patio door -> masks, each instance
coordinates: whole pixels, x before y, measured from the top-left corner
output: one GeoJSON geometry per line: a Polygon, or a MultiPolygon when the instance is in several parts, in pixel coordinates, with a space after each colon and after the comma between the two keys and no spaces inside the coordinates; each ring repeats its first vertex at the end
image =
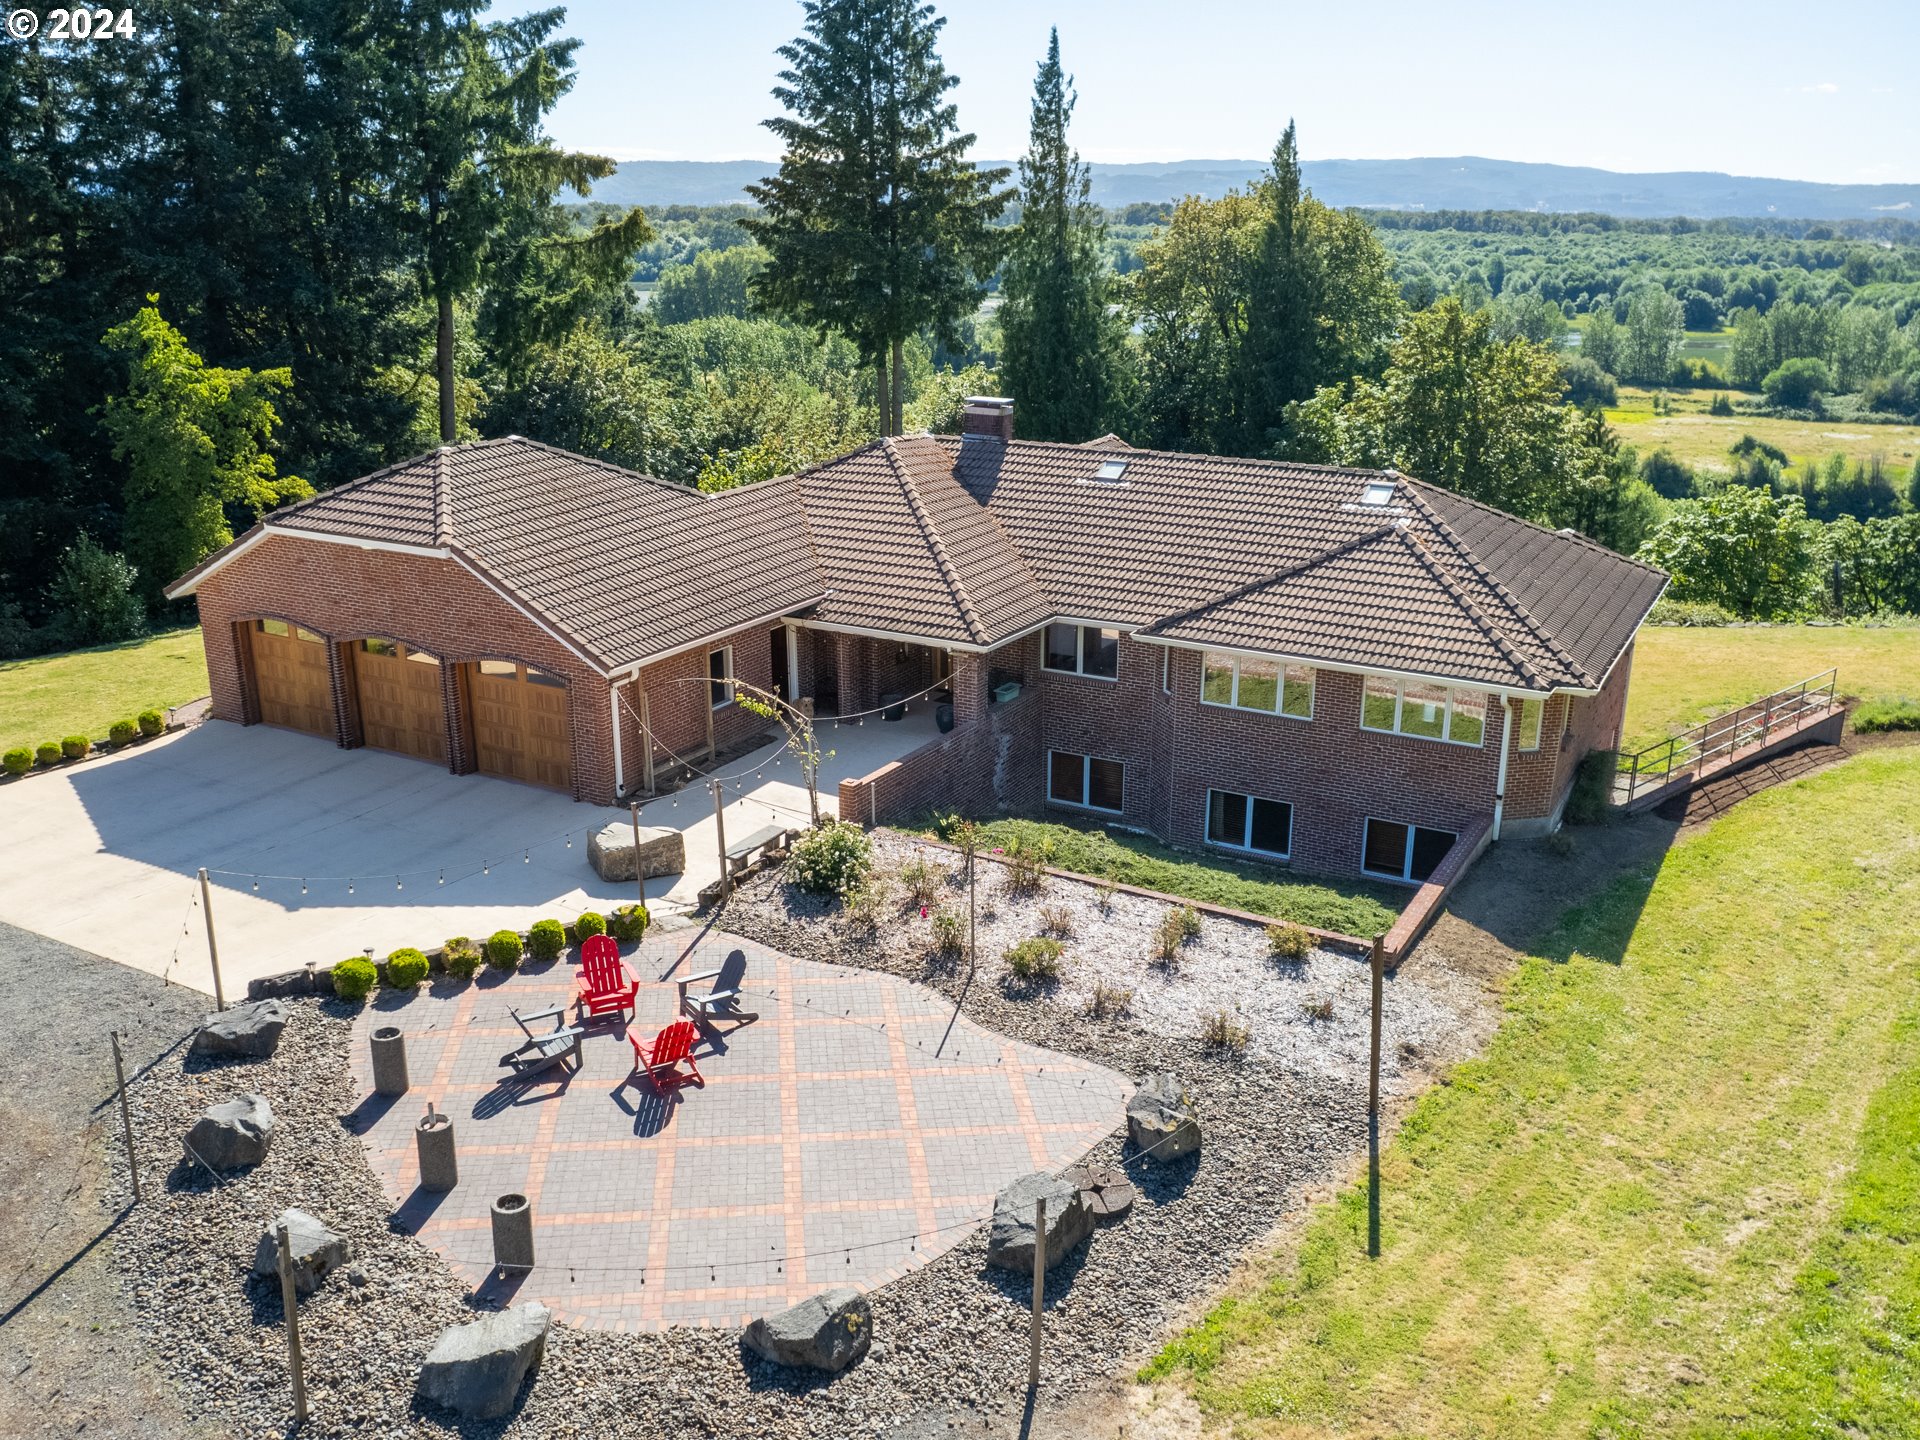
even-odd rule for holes
{"type": "Polygon", "coordinates": [[[390,639],[369,636],[360,642],[353,655],[364,742],[370,747],[397,752],[444,765],[447,760],[447,737],[440,662],[435,656],[390,639]]]}
{"type": "Polygon", "coordinates": [[[322,636],[277,619],[256,619],[248,633],[261,720],[265,723],[332,738],[335,731],[327,645],[322,636]]]}
{"type": "Polygon", "coordinates": [[[572,790],[568,695],[564,680],[522,663],[504,660],[482,660],[471,667],[470,681],[476,765],[484,773],[562,790],[572,790]]]}

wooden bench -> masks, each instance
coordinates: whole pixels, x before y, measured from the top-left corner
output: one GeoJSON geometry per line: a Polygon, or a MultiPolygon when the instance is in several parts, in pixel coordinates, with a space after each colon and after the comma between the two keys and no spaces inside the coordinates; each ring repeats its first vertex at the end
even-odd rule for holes
{"type": "Polygon", "coordinates": [[[793,833],[789,828],[775,824],[763,827],[727,847],[726,858],[731,872],[737,874],[748,866],[756,855],[770,849],[784,847],[793,833]]]}

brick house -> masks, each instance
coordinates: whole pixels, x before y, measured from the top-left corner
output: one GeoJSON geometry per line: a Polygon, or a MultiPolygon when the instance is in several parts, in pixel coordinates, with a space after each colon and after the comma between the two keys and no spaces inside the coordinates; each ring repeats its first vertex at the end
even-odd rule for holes
{"type": "Polygon", "coordinates": [[[1459,838],[1545,831],[1556,824],[1582,756],[1618,743],[1636,631],[1665,582],[1660,571],[1397,474],[1135,450],[1111,436],[1082,445],[1015,441],[1011,401],[969,401],[962,436],[884,439],[809,471],[709,497],[516,437],[439,450],[273,513],[172,587],[199,600],[216,717],[304,729],[344,747],[373,746],[609,802],[653,789],[659,768],[757,734],[765,722],[735,702],[734,680],[774,691],[822,714],[855,715],[926,695],[942,708],[939,738],[878,772],[840,785],[840,813],[866,824],[930,809],[1060,811],[1310,871],[1422,881],[1459,838]]]}

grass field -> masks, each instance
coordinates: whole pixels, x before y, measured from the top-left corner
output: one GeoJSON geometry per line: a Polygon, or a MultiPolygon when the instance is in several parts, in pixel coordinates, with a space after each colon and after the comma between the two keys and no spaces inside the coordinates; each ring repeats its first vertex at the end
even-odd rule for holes
{"type": "Polygon", "coordinates": [[[1871,753],[1753,799],[1566,915],[1508,982],[1506,1020],[1487,1051],[1421,1100],[1383,1155],[1382,1258],[1365,1258],[1366,1196],[1358,1186],[1310,1215],[1299,1240],[1148,1365],[1144,1378],[1176,1380],[1237,1437],[1751,1437],[1893,1437],[1920,1434],[1920,1237],[1920,974],[1910,937],[1920,925],[1920,750],[1871,753]]]}
{"type": "Polygon", "coordinates": [[[1747,415],[1713,416],[1706,411],[1716,393],[1731,393],[1736,405],[1751,398],[1732,391],[1678,390],[1663,392],[1671,405],[1671,414],[1655,415],[1650,391],[1622,386],[1618,405],[1605,412],[1623,441],[1643,454],[1664,448],[1690,466],[1730,471],[1734,463],[1728,449],[1748,433],[1784,451],[1795,464],[1806,459],[1822,461],[1837,451],[1852,461],[1879,456],[1898,477],[1910,473],[1920,453],[1920,426],[1789,420],[1747,415]]]}
{"type": "Polygon", "coordinates": [[[164,632],[136,642],[0,664],[0,750],[21,744],[32,745],[81,733],[104,740],[112,723],[148,707],[176,705],[208,693],[202,633],[195,627],[164,632]]]}
{"type": "Polygon", "coordinates": [[[1657,742],[1676,731],[1837,665],[1840,692],[1867,700],[1920,699],[1920,627],[1884,628],[1786,626],[1721,628],[1656,626],[1643,629],[1635,648],[1623,747],[1629,752],[1657,742]]]}
{"type": "Polygon", "coordinates": [[[1200,861],[1146,837],[1101,829],[1026,820],[993,820],[980,823],[986,847],[1005,846],[1013,842],[1046,846],[1051,866],[1230,908],[1234,908],[1365,938],[1388,930],[1410,897],[1411,891],[1362,881],[1297,881],[1270,867],[1242,864],[1223,856],[1200,861]]]}

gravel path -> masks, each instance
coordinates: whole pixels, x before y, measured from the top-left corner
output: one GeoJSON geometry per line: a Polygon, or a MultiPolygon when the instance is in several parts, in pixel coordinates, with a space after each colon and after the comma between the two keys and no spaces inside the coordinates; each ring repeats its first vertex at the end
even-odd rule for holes
{"type": "Polygon", "coordinates": [[[211,1436],[222,1432],[181,1402],[144,1343],[113,1263],[117,1201],[107,1192],[108,1159],[124,1165],[107,1030],[119,1029],[129,1074],[167,1052],[204,1014],[204,997],[53,941],[0,923],[0,1053],[8,1057],[5,1088],[0,1091],[0,1210],[15,1226],[0,1259],[0,1434],[14,1439],[75,1434],[133,1440],[211,1436]],[[49,1026],[58,1023],[60,1044],[48,1044],[49,1026]]]}
{"type": "MultiPolygon", "coordinates": [[[[830,1382],[746,1360],[732,1330],[609,1336],[556,1327],[545,1362],[511,1421],[465,1426],[414,1405],[413,1379],[438,1330],[501,1298],[470,1294],[426,1248],[388,1226],[388,1205],[351,1129],[357,1103],[346,1065],[351,1011],[337,1002],[301,1001],[273,1060],[207,1066],[173,1057],[138,1088],[138,1114],[152,1193],[116,1237],[144,1325],[174,1361],[193,1404],[223,1414],[233,1435],[283,1435],[289,1419],[278,1287],[251,1283],[246,1272],[259,1228],[284,1205],[299,1204],[353,1238],[363,1285],[338,1275],[302,1306],[315,1434],[773,1437],[1018,1432],[1025,1395],[1029,1283],[985,1268],[981,1235],[872,1296],[876,1342],[867,1360],[830,1382]],[[250,1090],[268,1095],[281,1125],[264,1164],[224,1185],[173,1159],[178,1138],[204,1106],[250,1090]]],[[[1134,1165],[1143,1196],[1125,1222],[1100,1231],[1050,1275],[1042,1406],[1107,1380],[1164,1332],[1178,1308],[1205,1298],[1306,1193],[1337,1177],[1364,1142],[1364,1048],[1356,1049],[1354,1004],[1365,1005],[1365,965],[1350,958],[1317,956],[1294,975],[1273,975],[1240,927],[1211,919],[1173,978],[1136,974],[1128,957],[1156,918],[1132,900],[1105,917],[1087,887],[1054,881],[1036,903],[1074,906],[1076,939],[1067,978],[1052,994],[1032,996],[927,966],[916,937],[917,909],[884,920],[875,936],[852,935],[838,909],[793,899],[774,871],[746,885],[717,924],[800,956],[888,970],[936,986],[981,1024],[1021,1040],[1079,1053],[1133,1076],[1173,1067],[1195,1091],[1207,1137],[1200,1155],[1173,1165],[1134,1165]],[[1191,1030],[1196,1004],[1234,994],[1257,1038],[1244,1058],[1207,1052],[1191,1030]],[[1096,1021],[1084,1016],[1084,992],[1109,973],[1137,989],[1138,1014],[1096,1021]],[[1302,991],[1334,1001],[1332,1021],[1295,1020],[1302,991]]],[[[1448,984],[1402,975],[1387,1002],[1413,1014],[1390,1079],[1399,1089],[1473,1042],[1481,1021],[1448,984]]],[[[1009,902],[994,911],[1009,937],[1033,931],[1009,902]]],[[[912,857],[910,841],[881,840],[885,868],[912,857]]],[[[1121,1160],[1124,1135],[1113,1136],[1095,1154],[1121,1160]]]]}

